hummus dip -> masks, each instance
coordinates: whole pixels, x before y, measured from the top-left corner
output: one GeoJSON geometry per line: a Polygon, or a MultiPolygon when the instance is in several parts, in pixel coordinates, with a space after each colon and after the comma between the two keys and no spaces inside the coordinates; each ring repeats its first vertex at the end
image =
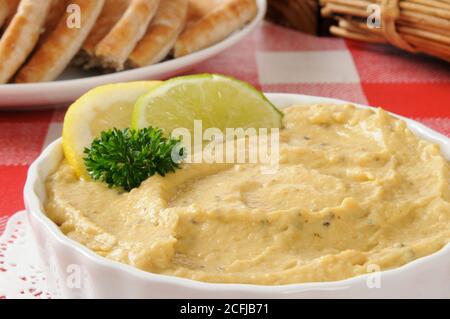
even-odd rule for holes
{"type": "Polygon", "coordinates": [[[44,209],[65,235],[81,243],[100,255],[150,272],[218,283],[245,283],[269,285],[340,280],[373,271],[374,264],[381,270],[395,268],[437,251],[450,242],[450,215],[449,162],[443,157],[438,146],[422,140],[413,135],[404,122],[394,118],[382,110],[358,109],[350,105],[291,106],[285,110],[284,127],[280,132],[280,167],[275,174],[262,174],[259,164],[226,165],[222,164],[186,164],[181,170],[163,177],[155,175],[129,193],[109,188],[103,183],[79,179],[64,160],[47,181],[48,198],[44,209]]]}

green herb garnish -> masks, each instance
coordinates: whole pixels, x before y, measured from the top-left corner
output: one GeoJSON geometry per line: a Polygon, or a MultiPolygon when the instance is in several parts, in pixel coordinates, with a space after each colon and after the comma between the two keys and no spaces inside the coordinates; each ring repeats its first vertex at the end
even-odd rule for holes
{"type": "Polygon", "coordinates": [[[106,183],[111,187],[121,187],[127,191],[140,186],[142,182],[157,173],[162,176],[179,168],[180,159],[182,159],[184,150],[180,145],[181,141],[179,139],[167,138],[161,129],[151,127],[138,130],[130,129],[120,130],[116,128],[102,132],[100,137],[94,140],[89,148],[85,148],[84,152],[85,156],[84,161],[88,174],[95,180],[99,180],[106,183]],[[176,156],[172,156],[173,151],[176,156]]]}

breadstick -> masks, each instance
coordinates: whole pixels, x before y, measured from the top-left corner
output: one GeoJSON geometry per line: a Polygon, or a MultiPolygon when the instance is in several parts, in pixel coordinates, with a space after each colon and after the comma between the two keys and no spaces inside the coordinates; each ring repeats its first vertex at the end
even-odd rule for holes
{"type": "Polygon", "coordinates": [[[159,0],[131,0],[130,5],[119,21],[100,43],[97,45],[95,54],[104,68],[112,68],[118,71],[123,70],[125,62],[139,41],[145,34],[149,25],[157,10],[159,4],[159,0]]]}
{"type": "Polygon", "coordinates": [[[8,6],[8,14],[3,24],[3,28],[5,28],[9,25],[17,11],[18,6],[20,2],[20,0],[6,0],[6,2],[8,6]]]}
{"type": "Polygon", "coordinates": [[[406,26],[411,28],[415,28],[421,30],[423,30],[435,33],[444,35],[448,37],[450,37],[450,29],[440,28],[423,24],[417,24],[411,23],[407,21],[401,20],[399,20],[397,24],[400,26],[406,26]]]}
{"type": "Polygon", "coordinates": [[[425,14],[414,12],[402,11],[401,14],[400,18],[403,20],[413,23],[431,25],[429,26],[434,26],[439,28],[450,29],[450,21],[446,19],[436,17],[427,15],[425,14]]]}
{"type": "MultiPolygon", "coordinates": [[[[395,18],[395,30],[402,39],[411,45],[413,51],[426,53],[448,61],[450,57],[450,0],[401,0],[397,2],[399,11],[399,16],[395,18]]],[[[373,29],[369,28],[365,25],[363,20],[368,15],[364,12],[365,6],[372,4],[383,4],[383,0],[320,0],[323,15],[332,16],[339,20],[339,26],[333,26],[329,29],[333,34],[352,39],[373,42],[388,43],[386,29],[373,29]]],[[[397,8],[393,8],[386,7],[390,10],[394,10],[397,8]]],[[[393,44],[402,47],[401,43],[393,44]]],[[[408,45],[405,49],[410,49],[408,45]]]]}
{"type": "Polygon", "coordinates": [[[424,13],[429,15],[439,17],[439,18],[450,19],[450,11],[443,9],[433,7],[419,4],[406,2],[399,2],[399,5],[400,9],[408,10],[418,12],[424,13]]]}
{"type": "MultiPolygon", "coordinates": [[[[447,50],[445,51],[440,48],[435,46],[434,43],[430,43],[422,42],[420,38],[415,37],[411,36],[407,36],[409,42],[415,45],[423,47],[423,52],[445,60],[449,61],[450,57],[450,55],[447,50]]],[[[406,40],[406,35],[405,38],[406,40]]]]}
{"type": "Polygon", "coordinates": [[[88,68],[96,65],[95,56],[95,48],[99,43],[117,23],[123,15],[130,3],[130,0],[106,0],[102,11],[100,15],[88,37],[85,41],[82,48],[81,53],[83,57],[85,63],[85,67],[88,68]]]}
{"type": "Polygon", "coordinates": [[[128,62],[131,67],[140,67],[157,63],[165,58],[173,47],[177,39],[184,27],[186,21],[188,5],[188,0],[161,0],[158,11],[145,36],[138,44],[130,56],[128,62]]]}
{"type": "Polygon", "coordinates": [[[207,14],[222,4],[224,0],[189,0],[188,10],[188,14],[187,18],[186,27],[189,27],[198,21],[202,18],[207,14]]]}
{"type": "Polygon", "coordinates": [[[450,3],[446,3],[434,0],[409,0],[407,1],[411,2],[428,6],[438,8],[449,10],[450,10],[450,3]]]}
{"type": "Polygon", "coordinates": [[[449,51],[450,49],[450,37],[444,35],[438,34],[424,30],[403,26],[399,26],[398,29],[401,34],[407,34],[419,37],[433,41],[445,44],[449,46],[449,51]]]}
{"type": "Polygon", "coordinates": [[[53,0],[49,10],[49,12],[44,25],[44,31],[39,38],[38,47],[44,42],[57,26],[62,16],[64,16],[68,4],[68,0],[53,0]]]}
{"type": "Polygon", "coordinates": [[[366,1],[360,0],[328,0],[327,3],[333,3],[346,6],[359,8],[364,9],[368,8],[367,7],[370,3],[366,1]]]}
{"type": "Polygon", "coordinates": [[[342,5],[333,3],[329,3],[324,7],[322,9],[322,14],[326,16],[330,16],[333,13],[352,15],[365,18],[369,16],[370,14],[364,9],[357,7],[342,5]]]}
{"type": "Polygon", "coordinates": [[[8,4],[6,0],[0,0],[0,28],[6,20],[9,14],[9,8],[8,4]]]}
{"type": "Polygon", "coordinates": [[[209,13],[203,18],[183,32],[180,37],[176,42],[174,56],[180,57],[208,47],[224,39],[232,33],[242,27],[256,16],[258,9],[255,0],[230,0],[225,4],[209,13]]]}
{"type": "Polygon", "coordinates": [[[423,38],[417,36],[405,34],[404,37],[405,39],[414,44],[417,44],[425,48],[429,48],[435,50],[433,51],[438,52],[443,55],[448,54],[446,55],[450,55],[449,48],[447,45],[435,42],[434,41],[423,38]]]}
{"type": "Polygon", "coordinates": [[[25,61],[37,43],[39,38],[40,33],[45,21],[52,0],[43,0],[39,1],[33,0],[22,0],[13,19],[0,40],[0,83],[7,83],[14,74],[25,61]]]}
{"type": "Polygon", "coordinates": [[[387,43],[387,41],[382,37],[375,36],[371,36],[370,34],[355,32],[350,31],[341,27],[333,26],[331,26],[330,31],[332,34],[354,40],[363,41],[373,43],[387,43]]]}
{"type": "Polygon", "coordinates": [[[60,20],[55,30],[50,34],[48,38],[36,52],[28,63],[21,69],[16,78],[17,83],[41,82],[53,80],[62,73],[80,48],[83,42],[91,30],[101,11],[105,0],[71,0],[69,3],[80,6],[81,20],[80,28],[76,27],[72,28],[68,27],[67,22],[71,13],[67,12],[60,20]]]}

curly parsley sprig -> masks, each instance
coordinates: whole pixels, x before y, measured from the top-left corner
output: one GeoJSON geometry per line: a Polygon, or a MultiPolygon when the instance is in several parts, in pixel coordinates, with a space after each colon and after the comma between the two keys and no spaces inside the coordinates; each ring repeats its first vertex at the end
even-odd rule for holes
{"type": "Polygon", "coordinates": [[[128,129],[120,130],[116,128],[102,132],[100,137],[94,140],[89,148],[85,148],[84,152],[85,156],[84,161],[88,173],[93,179],[107,183],[111,187],[121,187],[127,191],[140,186],[143,181],[157,173],[162,176],[174,171],[180,167],[179,163],[183,156],[184,149],[180,146],[181,140],[165,137],[161,129],[149,127],[140,130],[128,129]],[[178,158],[173,159],[173,152],[178,158]]]}

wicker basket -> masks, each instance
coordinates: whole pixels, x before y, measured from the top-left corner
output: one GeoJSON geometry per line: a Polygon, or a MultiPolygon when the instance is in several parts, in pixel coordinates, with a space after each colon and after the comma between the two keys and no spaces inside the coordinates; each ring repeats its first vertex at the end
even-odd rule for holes
{"type": "Polygon", "coordinates": [[[268,6],[267,19],[281,25],[312,34],[318,34],[320,29],[320,24],[319,20],[320,16],[319,9],[319,4],[318,0],[268,0],[268,6]]]}
{"type": "Polygon", "coordinates": [[[450,0],[320,0],[322,17],[334,17],[339,23],[329,29],[332,34],[351,39],[377,43],[388,43],[410,52],[425,53],[445,60],[450,62],[450,0]],[[376,5],[380,10],[380,28],[368,25],[368,19],[373,19],[375,11],[368,10],[376,5]]]}

